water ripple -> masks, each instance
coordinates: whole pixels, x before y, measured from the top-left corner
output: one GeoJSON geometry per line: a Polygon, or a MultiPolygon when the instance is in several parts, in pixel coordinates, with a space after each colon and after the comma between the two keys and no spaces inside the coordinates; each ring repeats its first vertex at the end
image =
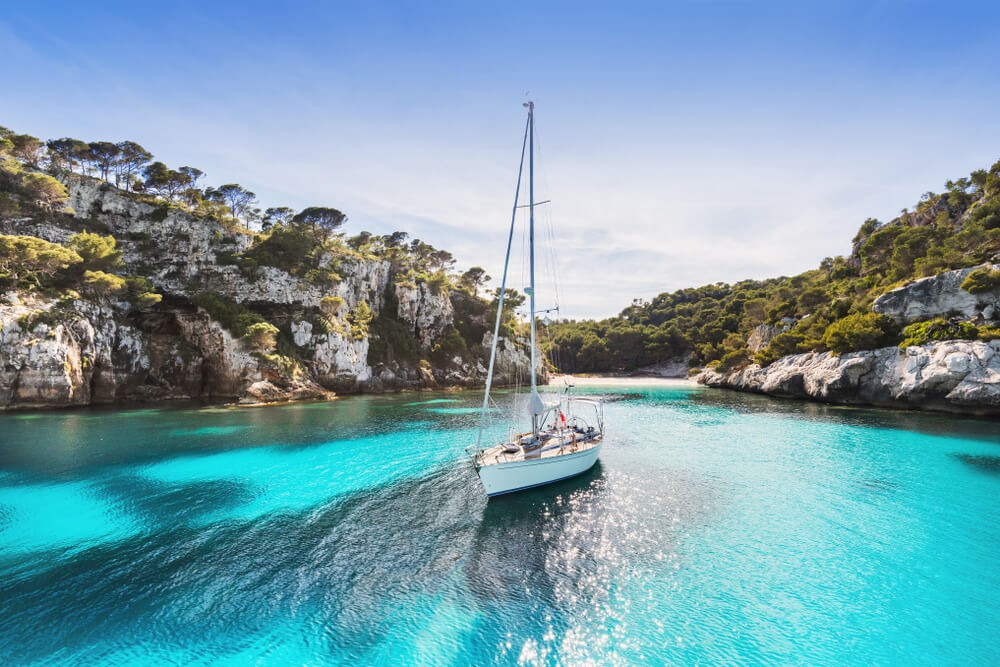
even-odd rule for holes
{"type": "Polygon", "coordinates": [[[943,418],[818,409],[789,401],[645,387],[620,391],[607,408],[610,431],[601,460],[589,473],[565,483],[487,502],[461,450],[474,436],[476,394],[457,393],[422,401],[390,396],[252,411],[161,410],[128,416],[126,429],[107,412],[25,420],[0,417],[0,662],[15,664],[651,664],[998,664],[1000,532],[995,424],[943,418]],[[52,448],[23,443],[29,423],[52,448]]]}

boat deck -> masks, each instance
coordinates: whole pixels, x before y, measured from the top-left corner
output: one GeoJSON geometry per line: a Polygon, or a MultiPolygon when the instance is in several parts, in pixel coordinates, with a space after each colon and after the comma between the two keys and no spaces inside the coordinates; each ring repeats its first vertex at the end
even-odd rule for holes
{"type": "Polygon", "coordinates": [[[534,447],[514,444],[530,437],[532,433],[522,434],[516,438],[515,442],[499,444],[486,449],[477,455],[476,462],[479,467],[499,464],[552,458],[584,451],[591,449],[600,443],[603,437],[599,432],[581,433],[568,429],[540,433],[541,444],[534,447]]]}

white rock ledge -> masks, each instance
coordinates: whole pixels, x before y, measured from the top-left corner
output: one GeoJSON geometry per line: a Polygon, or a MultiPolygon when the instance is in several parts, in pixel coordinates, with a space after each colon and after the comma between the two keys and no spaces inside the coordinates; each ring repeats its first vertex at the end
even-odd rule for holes
{"type": "Polygon", "coordinates": [[[849,353],[837,356],[829,352],[803,354],[786,356],[764,368],[755,365],[728,374],[707,369],[694,378],[701,384],[780,397],[808,399],[832,403],[943,411],[968,414],[999,416],[1000,409],[1000,339],[988,342],[955,340],[938,342],[902,350],[896,347],[849,353]]]}

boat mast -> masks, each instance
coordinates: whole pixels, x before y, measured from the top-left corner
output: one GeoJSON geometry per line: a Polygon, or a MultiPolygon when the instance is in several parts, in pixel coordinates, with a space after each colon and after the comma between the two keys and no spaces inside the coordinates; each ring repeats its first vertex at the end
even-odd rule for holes
{"type": "Polygon", "coordinates": [[[531,365],[529,370],[531,381],[531,395],[529,401],[532,419],[532,433],[537,437],[539,429],[539,417],[544,407],[537,391],[536,366],[537,368],[536,353],[535,288],[534,218],[534,208],[535,204],[534,191],[533,149],[534,137],[534,101],[528,101],[529,145],[529,264],[530,286],[530,303],[529,307],[530,327],[531,365]]]}
{"type": "Polygon", "coordinates": [[[482,436],[485,426],[486,414],[489,407],[489,397],[493,379],[496,355],[504,303],[509,263],[517,212],[519,205],[519,198],[523,172],[525,150],[527,145],[530,122],[530,116],[526,123],[519,165],[511,222],[509,231],[504,265],[498,300],[496,317],[485,389],[476,444],[477,449],[481,446],[482,436]]]}

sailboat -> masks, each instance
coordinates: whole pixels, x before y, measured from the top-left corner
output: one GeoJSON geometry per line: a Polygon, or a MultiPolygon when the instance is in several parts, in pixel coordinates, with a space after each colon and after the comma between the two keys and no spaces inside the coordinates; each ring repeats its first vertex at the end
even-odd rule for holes
{"type": "Polygon", "coordinates": [[[571,478],[590,470],[598,458],[604,436],[603,404],[600,399],[571,396],[569,384],[556,401],[544,401],[537,389],[537,349],[536,316],[543,311],[536,311],[535,269],[534,126],[534,102],[524,104],[528,111],[502,278],[486,383],[476,443],[467,449],[486,494],[491,497],[533,488],[571,478]],[[498,443],[483,445],[495,365],[512,244],[517,216],[526,145],[528,153],[529,216],[528,243],[530,286],[525,290],[529,297],[530,343],[530,390],[526,406],[531,425],[530,431],[511,428],[506,439],[498,443]]]}

